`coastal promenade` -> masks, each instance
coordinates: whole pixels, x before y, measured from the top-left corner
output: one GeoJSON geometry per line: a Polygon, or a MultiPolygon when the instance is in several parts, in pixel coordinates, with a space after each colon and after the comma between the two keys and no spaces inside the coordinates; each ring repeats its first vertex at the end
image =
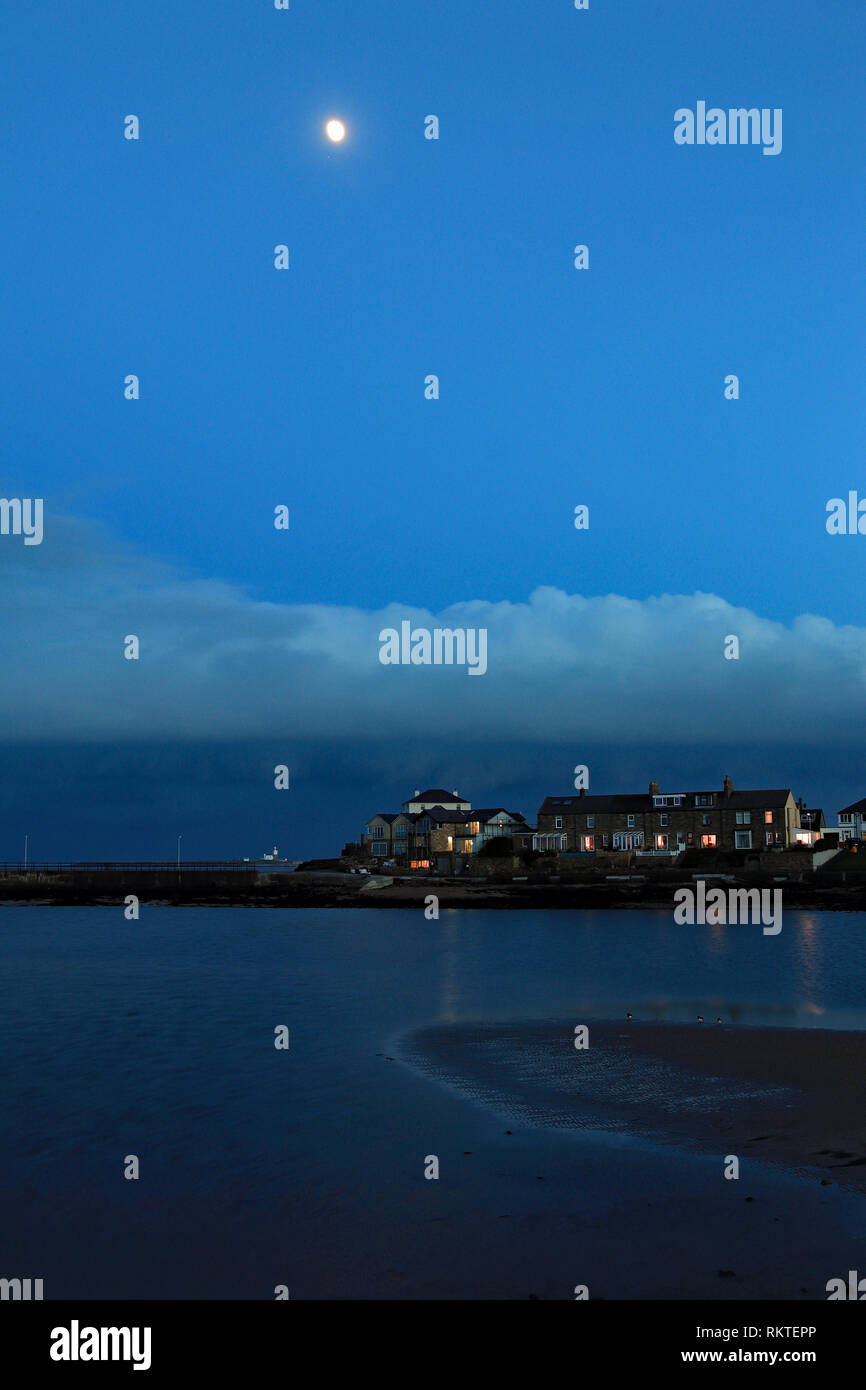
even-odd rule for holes
{"type": "MultiPolygon", "coordinates": [[[[173,862],[130,861],[83,864],[0,864],[0,902],[66,905],[121,905],[130,893],[142,901],[162,904],[302,908],[427,908],[432,894],[439,908],[544,909],[583,909],[645,907],[673,910],[675,890],[694,887],[699,875],[687,868],[666,867],[637,873],[611,875],[589,869],[556,875],[493,875],[482,878],[361,875],[327,868],[290,871],[243,861],[173,862]]],[[[734,874],[706,874],[706,880],[731,886],[781,889],[785,907],[812,907],[818,909],[866,910],[866,872],[842,875],[809,874],[797,879],[745,871],[734,874]]]]}

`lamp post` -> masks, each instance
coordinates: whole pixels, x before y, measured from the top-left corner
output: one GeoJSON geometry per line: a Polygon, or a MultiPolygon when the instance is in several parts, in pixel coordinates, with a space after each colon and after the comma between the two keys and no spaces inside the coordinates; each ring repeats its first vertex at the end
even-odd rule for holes
{"type": "Polygon", "coordinates": [[[179,834],[177,838],[177,869],[179,875],[180,873],[180,849],[181,845],[182,835],[179,834]]]}

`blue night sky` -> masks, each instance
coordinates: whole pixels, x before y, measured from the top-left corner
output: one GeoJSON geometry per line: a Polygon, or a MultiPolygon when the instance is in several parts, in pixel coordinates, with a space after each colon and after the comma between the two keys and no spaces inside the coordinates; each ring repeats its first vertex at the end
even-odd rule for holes
{"type": "Polygon", "coordinates": [[[478,805],[503,800],[533,819],[544,795],[569,791],[574,763],[590,764],[593,792],[665,785],[787,785],[829,815],[866,792],[857,775],[866,665],[866,537],[826,534],[826,501],[865,490],[862,95],[866,18],[855,0],[734,0],[710,6],[687,0],[592,0],[586,13],[566,1],[293,0],[285,13],[266,0],[93,4],[14,5],[4,20],[2,131],[2,495],[45,498],[45,541],[37,547],[0,535],[3,747],[0,858],[17,859],[27,829],[37,857],[170,857],[181,830],[188,856],[331,853],[419,785],[457,786],[478,805]],[[377,631],[406,617],[431,626],[447,610],[489,630],[489,673],[380,666],[377,631]],[[674,144],[674,110],[697,104],[783,109],[783,151],[674,144]],[[720,658],[725,634],[741,634],[740,662],[720,658]],[[290,765],[292,789],[275,793],[270,769],[290,765]],[[349,128],[340,147],[322,135],[334,115],[349,128]],[[122,659],[124,634],[141,636],[140,662],[122,659]],[[575,504],[590,506],[590,530],[573,529],[575,504]],[[140,376],[141,400],[124,400],[126,374],[140,376]],[[589,245],[590,270],[573,269],[576,244],[589,245]],[[424,116],[439,116],[440,140],[424,140],[424,116]],[[140,117],[141,139],[123,139],[127,114],[140,117]],[[440,400],[424,400],[427,374],[440,376],[440,400]],[[723,399],[727,374],[740,377],[740,400],[723,399]],[[291,511],[289,532],[272,527],[278,503],[291,511]],[[290,247],[290,270],[273,269],[278,243],[290,247]]]}

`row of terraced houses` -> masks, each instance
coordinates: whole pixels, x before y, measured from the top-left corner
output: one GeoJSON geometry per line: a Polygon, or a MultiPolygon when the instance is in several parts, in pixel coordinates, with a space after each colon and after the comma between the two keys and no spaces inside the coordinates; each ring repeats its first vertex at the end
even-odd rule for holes
{"type": "MultiPolygon", "coordinates": [[[[375,860],[393,860],[420,869],[445,866],[447,862],[479,854],[491,839],[507,837],[514,855],[530,851],[568,856],[587,856],[623,852],[656,856],[675,856],[687,850],[777,850],[814,846],[827,829],[822,809],[810,809],[788,789],[737,790],[727,775],[720,790],[661,792],[658,782],[650,782],[646,794],[590,795],[582,790],[570,796],[548,796],[539,809],[535,827],[520,813],[502,806],[475,808],[453,788],[451,793],[441,788],[415,789],[414,795],[402,805],[400,812],[375,814],[365,826],[361,844],[375,860]]],[[[866,834],[866,799],[839,812],[839,825],[831,832],[841,840],[866,834]]]]}

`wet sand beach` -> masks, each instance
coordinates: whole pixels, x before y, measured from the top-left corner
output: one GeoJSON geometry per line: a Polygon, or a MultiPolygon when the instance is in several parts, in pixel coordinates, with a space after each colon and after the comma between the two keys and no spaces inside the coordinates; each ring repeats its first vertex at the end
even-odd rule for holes
{"type": "Polygon", "coordinates": [[[587,1022],[590,1046],[583,1051],[574,1047],[574,1024],[454,1025],[424,1029],[407,1042],[406,1056],[423,1069],[531,1124],[556,1128],[597,1129],[649,1137],[703,1153],[736,1154],[747,1173],[750,1158],[768,1160],[862,1193],[866,1192],[866,1033],[828,1030],[729,1026],[709,1018],[703,1023],[587,1022]]]}
{"type": "Polygon", "coordinates": [[[576,1285],[587,1285],[591,1299],[825,1300],[827,1282],[863,1267],[866,1215],[863,1191],[866,937],[857,914],[787,913],[782,934],[679,927],[663,912],[445,912],[434,922],[417,910],[257,912],[147,906],[133,929],[118,908],[4,908],[0,1048],[9,1059],[0,1131],[5,1167],[0,1203],[5,1267],[45,1278],[45,1298],[267,1298],[284,1281],[293,1299],[573,1299],[576,1285]],[[147,1154],[144,1183],[122,1183],[117,1153],[147,1154]],[[283,1020],[291,1027],[291,1051],[275,1051],[269,1029],[283,1020]],[[589,1049],[574,1049],[575,1024],[589,1026],[589,1049]],[[740,1180],[725,1179],[725,1156],[739,1156],[740,1180]],[[436,1182],[425,1177],[430,1154],[440,1163],[436,1182]]]}

